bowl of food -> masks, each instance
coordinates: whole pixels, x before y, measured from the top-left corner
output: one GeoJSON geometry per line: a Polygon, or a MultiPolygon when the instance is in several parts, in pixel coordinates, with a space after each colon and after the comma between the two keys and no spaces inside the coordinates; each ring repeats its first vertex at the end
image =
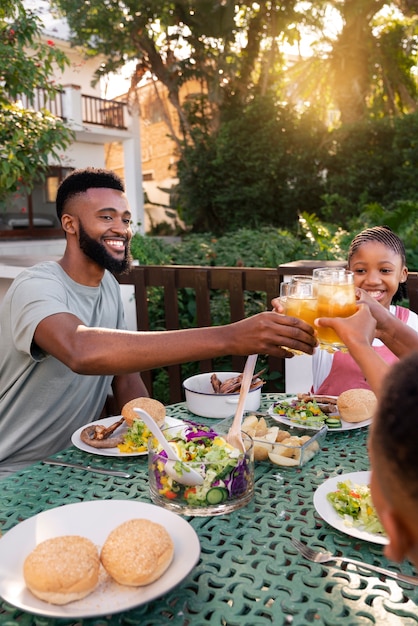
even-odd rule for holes
{"type": "Polygon", "coordinates": [[[163,429],[163,433],[181,460],[173,466],[177,472],[187,477],[187,473],[190,468],[200,473],[203,478],[202,484],[187,485],[187,480],[177,480],[168,462],[167,454],[155,438],[151,437],[148,441],[148,463],[150,496],[154,503],[180,514],[199,516],[208,516],[225,514],[245,506],[252,499],[254,491],[254,465],[253,442],[247,434],[243,433],[245,452],[241,451],[227,443],[225,436],[209,427],[185,421],[183,424],[163,429]]]}
{"type": "MultiPolygon", "coordinates": [[[[255,462],[265,462],[285,468],[293,469],[302,467],[321,451],[328,429],[325,424],[319,429],[299,428],[295,426],[283,426],[271,417],[258,416],[250,414],[243,417],[242,430],[250,436],[253,441],[255,462]]],[[[219,425],[222,432],[227,431],[232,420],[225,420],[219,425]]]]}
{"type": "MultiPolygon", "coordinates": [[[[215,372],[199,374],[188,378],[183,382],[187,408],[194,414],[202,417],[223,419],[234,415],[237,407],[242,378],[242,373],[236,372],[215,372]]],[[[259,408],[261,401],[261,389],[264,383],[260,376],[261,372],[254,375],[250,389],[246,399],[245,406],[245,411],[255,411],[259,408]]]]}

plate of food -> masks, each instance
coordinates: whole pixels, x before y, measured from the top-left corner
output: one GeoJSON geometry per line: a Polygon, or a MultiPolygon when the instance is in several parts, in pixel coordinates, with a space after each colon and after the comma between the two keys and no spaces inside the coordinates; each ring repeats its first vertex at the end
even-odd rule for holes
{"type": "MultiPolygon", "coordinates": [[[[102,456],[116,456],[125,457],[146,455],[148,453],[147,440],[150,435],[149,431],[142,421],[138,420],[130,427],[121,415],[110,417],[95,421],[83,426],[74,432],[71,439],[73,445],[83,451],[102,456]],[[93,438],[98,426],[98,432],[105,438],[99,439],[93,438]]],[[[183,423],[183,421],[169,416],[165,416],[163,427],[175,426],[183,423]]]]}
{"type": "Polygon", "coordinates": [[[370,471],[361,471],[335,476],[330,478],[320,485],[315,492],[313,500],[316,511],[331,526],[343,533],[362,540],[383,545],[387,544],[388,540],[378,518],[370,496],[370,471]]]}
{"type": "Polygon", "coordinates": [[[113,615],[151,601],[169,592],[187,576],[196,564],[200,555],[200,543],[196,533],[190,524],[177,514],[151,504],[126,500],[96,500],[65,505],[42,512],[16,525],[0,539],[0,596],[7,602],[24,611],[41,616],[69,619],[113,615]],[[149,564],[136,559],[137,564],[127,569],[119,567],[126,551],[141,541],[139,534],[140,528],[148,543],[156,531],[159,538],[159,546],[153,546],[155,560],[159,566],[150,573],[149,564]],[[52,546],[62,551],[64,547],[79,545],[83,540],[86,552],[68,553],[68,558],[55,564],[56,555],[47,554],[52,546]],[[45,581],[51,578],[51,568],[56,566],[60,569],[59,590],[50,589],[54,581],[46,588],[45,581]],[[123,584],[116,582],[121,569],[136,576],[135,580],[124,580],[123,584]],[[91,559],[86,577],[79,573],[86,564],[88,554],[91,559]],[[109,552],[113,542],[118,548],[118,554],[109,552]],[[45,559],[49,565],[45,569],[45,559]]]}
{"type": "Polygon", "coordinates": [[[376,398],[372,391],[364,389],[351,389],[337,396],[330,396],[307,394],[298,394],[294,396],[286,396],[272,404],[269,408],[269,414],[276,420],[289,426],[296,426],[320,430],[325,424],[330,431],[336,432],[367,427],[371,424],[373,413],[376,407],[376,398]]]}

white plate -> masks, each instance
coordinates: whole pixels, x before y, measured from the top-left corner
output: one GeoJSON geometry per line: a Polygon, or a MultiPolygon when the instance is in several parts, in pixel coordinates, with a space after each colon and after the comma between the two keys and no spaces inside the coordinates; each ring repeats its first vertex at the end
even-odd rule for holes
{"type": "Polygon", "coordinates": [[[103,615],[112,615],[151,601],[172,589],[186,577],[197,563],[200,553],[200,543],[195,531],[188,522],[176,514],[151,504],[139,502],[119,500],[101,500],[84,502],[66,505],[43,512],[20,523],[6,533],[0,540],[0,596],[7,602],[27,612],[48,617],[67,618],[93,617],[103,615]],[[98,587],[88,596],[80,600],[64,605],[52,605],[37,598],[26,588],[23,576],[23,564],[26,557],[41,541],[57,536],[72,534],[77,534],[88,538],[94,542],[100,549],[111,530],[123,522],[134,518],[144,518],[152,520],[165,526],[174,541],[174,558],[165,573],[155,582],[143,587],[129,587],[120,585],[110,579],[103,571],[98,587]]]}
{"type": "MultiPolygon", "coordinates": [[[[103,425],[107,427],[119,420],[122,416],[113,416],[96,421],[94,421],[81,427],[73,433],[71,440],[74,446],[75,446],[81,450],[86,452],[102,456],[119,456],[124,457],[148,455],[148,451],[141,452],[121,453],[117,447],[111,448],[95,448],[84,443],[80,437],[81,431],[88,426],[95,425],[103,425]]],[[[164,427],[176,426],[184,423],[183,421],[166,415],[164,427]]],[[[116,430],[117,434],[125,434],[128,428],[124,423],[116,430]]]]}
{"type": "Polygon", "coordinates": [[[315,508],[318,513],[325,521],[336,529],[348,535],[373,543],[385,545],[389,543],[387,537],[346,525],[343,518],[339,516],[332,505],[327,498],[327,494],[338,490],[337,483],[349,480],[354,484],[363,485],[368,485],[370,482],[370,471],[361,471],[336,476],[328,479],[316,489],[313,500],[315,508]]]}
{"type": "MultiPolygon", "coordinates": [[[[345,431],[347,430],[363,428],[368,426],[372,423],[372,419],[369,419],[354,423],[350,422],[345,422],[340,416],[337,410],[335,413],[329,414],[329,417],[337,416],[341,421],[341,427],[328,429],[328,433],[345,431]]],[[[308,424],[299,424],[287,417],[279,415],[273,411],[274,407],[274,403],[269,407],[268,411],[272,418],[281,423],[291,426],[296,426],[300,428],[308,428],[318,430],[325,424],[322,422],[320,427],[315,427],[308,424]]],[[[283,401],[289,402],[293,400],[297,400],[297,396],[289,397],[283,398],[283,401]]]]}

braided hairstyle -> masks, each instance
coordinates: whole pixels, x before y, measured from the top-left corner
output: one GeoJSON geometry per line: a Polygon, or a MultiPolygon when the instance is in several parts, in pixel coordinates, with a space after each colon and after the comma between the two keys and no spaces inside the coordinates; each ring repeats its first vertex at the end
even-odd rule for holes
{"type": "MultiPolygon", "coordinates": [[[[404,245],[401,239],[387,226],[375,226],[364,230],[355,236],[350,245],[348,253],[348,265],[349,267],[353,256],[364,243],[377,242],[382,244],[389,248],[394,252],[401,257],[402,263],[405,267],[406,263],[406,254],[404,245]]],[[[408,297],[406,282],[399,284],[397,292],[394,295],[392,300],[394,304],[408,297]]]]}

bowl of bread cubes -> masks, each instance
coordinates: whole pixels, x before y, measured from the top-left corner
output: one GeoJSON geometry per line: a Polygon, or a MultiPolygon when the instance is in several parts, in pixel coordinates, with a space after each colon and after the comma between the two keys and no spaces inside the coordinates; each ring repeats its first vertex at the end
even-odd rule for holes
{"type": "Polygon", "coordinates": [[[326,425],[318,429],[301,428],[290,426],[285,426],[278,423],[274,418],[254,415],[250,413],[243,417],[242,429],[253,439],[254,462],[264,462],[284,468],[299,468],[303,466],[319,453],[322,448],[328,429],[326,425]]]}

